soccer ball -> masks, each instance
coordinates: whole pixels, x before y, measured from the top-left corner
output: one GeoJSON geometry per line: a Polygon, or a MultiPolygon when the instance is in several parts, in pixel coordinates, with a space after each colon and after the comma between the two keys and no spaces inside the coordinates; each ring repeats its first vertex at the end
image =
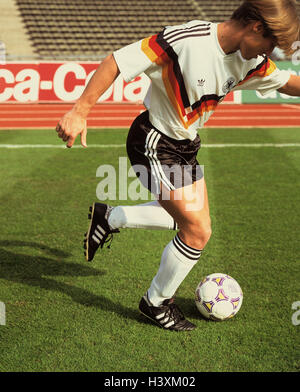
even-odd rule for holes
{"type": "Polygon", "coordinates": [[[221,273],[215,273],[207,276],[200,282],[195,291],[195,302],[198,309],[203,316],[208,319],[220,321],[232,318],[239,310],[242,304],[243,298],[243,293],[237,281],[228,275],[221,273]]]}

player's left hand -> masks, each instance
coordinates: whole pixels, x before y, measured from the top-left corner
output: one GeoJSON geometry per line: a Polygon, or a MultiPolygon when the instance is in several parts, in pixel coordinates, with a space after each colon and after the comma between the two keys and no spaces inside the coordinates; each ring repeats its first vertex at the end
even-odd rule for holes
{"type": "Polygon", "coordinates": [[[58,133],[58,137],[62,139],[65,142],[67,142],[67,147],[70,148],[72,147],[76,139],[79,134],[81,135],[81,144],[83,147],[87,147],[86,140],[87,130],[87,126],[86,119],[72,109],[72,110],[66,113],[61,119],[58,123],[56,127],[56,132],[58,133]]]}

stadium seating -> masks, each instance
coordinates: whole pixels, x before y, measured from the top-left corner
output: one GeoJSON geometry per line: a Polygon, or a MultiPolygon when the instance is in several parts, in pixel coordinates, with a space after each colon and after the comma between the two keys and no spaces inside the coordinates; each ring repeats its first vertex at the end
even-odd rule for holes
{"type": "MultiPolygon", "coordinates": [[[[95,60],[120,47],[157,32],[167,25],[179,24],[194,19],[199,19],[219,22],[229,18],[235,8],[241,4],[242,0],[184,0],[53,0],[14,0],[25,26],[28,38],[33,48],[36,58],[43,59],[70,59],[95,60]]],[[[300,12],[300,0],[298,0],[299,10],[300,12]]]]}
{"type": "Polygon", "coordinates": [[[24,60],[32,60],[34,55],[32,46],[30,41],[26,35],[26,30],[19,13],[14,0],[2,0],[0,3],[0,38],[1,46],[3,50],[3,54],[2,58],[6,58],[6,60],[11,60],[15,61],[24,60]]]}
{"type": "Polygon", "coordinates": [[[37,53],[43,58],[76,57],[94,59],[127,44],[159,31],[166,25],[182,23],[189,20],[200,18],[199,10],[195,4],[189,1],[173,0],[69,0],[15,0],[21,14],[29,36],[37,53]]]}
{"type": "Polygon", "coordinates": [[[207,20],[210,20],[216,22],[220,22],[230,18],[234,9],[235,9],[243,2],[240,0],[214,0],[213,2],[210,0],[197,0],[197,3],[202,10],[207,20]]]}

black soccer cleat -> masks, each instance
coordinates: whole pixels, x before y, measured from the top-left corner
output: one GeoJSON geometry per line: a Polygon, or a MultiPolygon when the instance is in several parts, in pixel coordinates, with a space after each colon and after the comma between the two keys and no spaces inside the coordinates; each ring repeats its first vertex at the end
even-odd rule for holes
{"type": "Polygon", "coordinates": [[[107,217],[108,219],[108,214],[112,209],[112,207],[105,204],[99,203],[94,203],[90,208],[90,212],[88,216],[91,221],[89,226],[88,231],[85,235],[84,242],[85,256],[87,261],[92,261],[96,252],[99,247],[103,248],[104,244],[107,243],[109,248],[113,237],[113,233],[117,233],[120,231],[117,229],[111,230],[108,224],[107,217]]]}
{"type": "Polygon", "coordinates": [[[139,309],[142,314],[156,323],[161,327],[165,329],[177,331],[190,331],[196,328],[196,326],[185,318],[183,314],[179,308],[174,302],[174,298],[169,299],[165,300],[161,306],[157,307],[153,306],[149,301],[146,293],[142,298],[139,304],[139,309]]]}

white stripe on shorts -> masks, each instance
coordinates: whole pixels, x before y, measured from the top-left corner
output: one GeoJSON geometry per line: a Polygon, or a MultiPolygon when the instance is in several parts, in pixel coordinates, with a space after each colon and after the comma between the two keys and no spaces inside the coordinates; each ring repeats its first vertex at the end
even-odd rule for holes
{"type": "Polygon", "coordinates": [[[155,182],[156,188],[156,192],[154,193],[159,193],[160,189],[160,176],[158,171],[156,167],[153,163],[153,159],[152,158],[154,151],[150,147],[154,140],[156,136],[155,133],[154,129],[152,129],[147,136],[145,146],[145,156],[149,159],[151,171],[153,175],[155,182]]]}
{"type": "Polygon", "coordinates": [[[157,144],[161,136],[158,132],[153,129],[152,129],[147,136],[146,141],[145,147],[146,153],[145,151],[145,156],[147,156],[150,162],[151,169],[153,169],[152,172],[155,178],[156,182],[162,182],[168,190],[174,190],[175,188],[164,173],[161,163],[158,158],[157,155],[157,149],[156,151],[157,144]]]}

